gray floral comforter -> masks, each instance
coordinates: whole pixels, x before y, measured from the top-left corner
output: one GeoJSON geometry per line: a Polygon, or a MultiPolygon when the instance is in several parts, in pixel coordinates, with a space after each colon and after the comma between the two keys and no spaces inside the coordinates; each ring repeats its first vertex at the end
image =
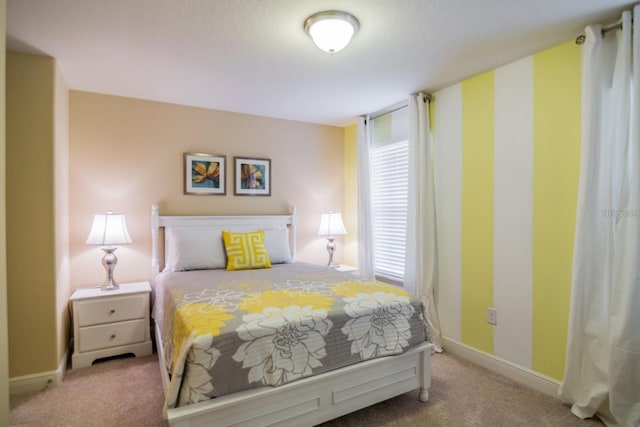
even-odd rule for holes
{"type": "Polygon", "coordinates": [[[401,288],[377,282],[362,281],[353,276],[333,270],[301,263],[275,265],[272,269],[236,271],[214,270],[162,273],[156,279],[154,291],[154,317],[161,329],[166,363],[171,376],[166,408],[171,408],[201,401],[246,389],[265,385],[276,386],[368,359],[401,353],[429,339],[422,304],[401,288]]]}

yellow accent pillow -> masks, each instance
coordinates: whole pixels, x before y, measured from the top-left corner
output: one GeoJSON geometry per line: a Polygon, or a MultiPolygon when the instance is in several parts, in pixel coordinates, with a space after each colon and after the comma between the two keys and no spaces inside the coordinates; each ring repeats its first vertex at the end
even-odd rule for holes
{"type": "Polygon", "coordinates": [[[270,260],[264,245],[264,230],[249,232],[232,232],[224,230],[222,233],[227,255],[227,263],[226,270],[236,270],[266,268],[271,268],[270,260]]]}

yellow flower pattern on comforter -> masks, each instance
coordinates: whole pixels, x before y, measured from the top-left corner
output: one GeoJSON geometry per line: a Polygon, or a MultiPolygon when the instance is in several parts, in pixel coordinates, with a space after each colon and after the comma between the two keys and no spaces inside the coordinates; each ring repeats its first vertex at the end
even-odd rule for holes
{"type": "MultiPolygon", "coordinates": [[[[162,330],[165,358],[171,377],[166,407],[172,408],[263,385],[276,386],[364,360],[401,353],[429,339],[422,304],[401,288],[378,282],[365,281],[331,270],[296,263],[264,272],[273,277],[268,280],[254,272],[248,275],[259,279],[236,280],[233,272],[214,271],[214,278],[200,272],[195,282],[179,290],[167,291],[163,297],[162,330]]],[[[182,273],[170,273],[175,281],[182,273]]],[[[154,317],[158,320],[158,312],[154,311],[154,317]]]]}

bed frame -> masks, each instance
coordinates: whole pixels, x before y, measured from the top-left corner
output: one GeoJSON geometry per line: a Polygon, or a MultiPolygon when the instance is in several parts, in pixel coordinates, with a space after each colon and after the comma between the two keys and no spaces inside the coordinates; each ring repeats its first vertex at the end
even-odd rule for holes
{"type": "MultiPolygon", "coordinates": [[[[431,380],[431,356],[434,345],[425,343],[400,355],[379,358],[359,363],[276,387],[261,387],[235,393],[207,401],[167,410],[167,418],[171,426],[286,426],[307,426],[315,425],[419,388],[419,401],[428,402],[428,390],[431,380]]],[[[165,242],[160,242],[162,228],[168,226],[192,226],[203,225],[224,226],[234,230],[244,230],[289,227],[292,256],[295,256],[295,236],[296,218],[295,207],[290,215],[244,216],[159,216],[158,205],[153,205],[151,214],[152,236],[152,274],[153,280],[160,270],[160,254],[165,242]]],[[[160,369],[165,393],[169,384],[169,375],[163,362],[164,356],[159,328],[156,324],[155,331],[160,369]]]]}

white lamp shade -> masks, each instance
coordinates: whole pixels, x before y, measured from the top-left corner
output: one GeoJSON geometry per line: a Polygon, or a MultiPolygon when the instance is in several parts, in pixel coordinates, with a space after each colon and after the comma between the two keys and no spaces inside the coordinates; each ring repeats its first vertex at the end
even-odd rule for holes
{"type": "Polygon", "coordinates": [[[327,12],[321,12],[308,18],[305,24],[305,29],[308,33],[318,48],[329,53],[335,53],[345,48],[350,42],[353,36],[357,31],[359,27],[357,19],[348,13],[335,11],[329,11],[327,12]]]}
{"type": "Polygon", "coordinates": [[[117,245],[123,245],[133,243],[127,229],[125,218],[124,214],[115,214],[111,212],[101,214],[96,214],[88,237],[86,241],[87,244],[108,246],[117,245]]]}
{"type": "Polygon", "coordinates": [[[337,213],[329,212],[321,215],[320,226],[319,225],[318,235],[325,236],[329,236],[346,235],[346,230],[342,218],[341,213],[337,213]]]}

